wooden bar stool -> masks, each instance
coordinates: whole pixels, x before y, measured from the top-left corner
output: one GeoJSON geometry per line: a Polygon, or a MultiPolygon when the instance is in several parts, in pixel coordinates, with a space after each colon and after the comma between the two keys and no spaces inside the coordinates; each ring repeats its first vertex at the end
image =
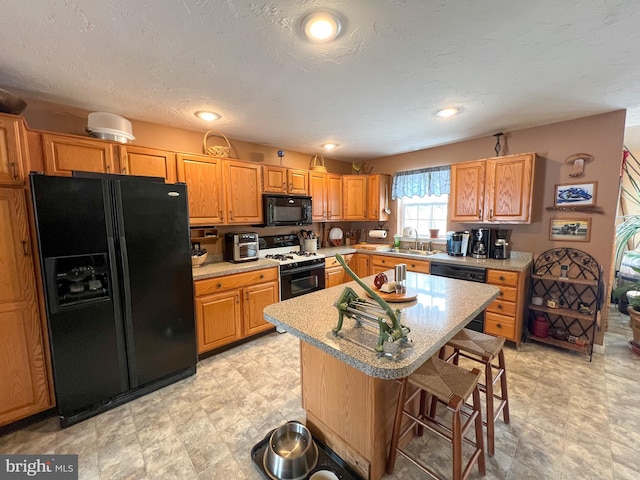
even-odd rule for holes
{"type": "MultiPolygon", "coordinates": [[[[504,337],[497,337],[468,329],[463,329],[446,344],[455,350],[445,361],[458,365],[459,356],[484,364],[485,376],[484,383],[479,382],[479,389],[486,394],[486,415],[483,423],[486,427],[487,435],[487,452],[492,457],[495,452],[495,422],[502,411],[504,421],[507,425],[510,421],[505,359],[503,348],[505,341],[504,337]],[[496,394],[494,386],[500,380],[500,395],[496,394]],[[500,401],[496,408],[494,404],[494,399],[500,401]],[[496,366],[495,362],[496,357],[499,362],[496,366]]],[[[436,404],[432,401],[431,415],[435,415],[436,404]]],[[[444,348],[440,353],[440,358],[444,358],[444,348]]]]}
{"type": "Polygon", "coordinates": [[[387,473],[392,474],[398,452],[434,479],[440,478],[435,472],[412,454],[399,448],[399,443],[415,426],[417,435],[421,435],[423,428],[430,430],[451,443],[453,456],[453,480],[461,480],[467,478],[474,463],[477,459],[479,472],[483,477],[486,472],[482,426],[482,419],[480,397],[478,386],[481,371],[477,369],[470,371],[444,361],[438,358],[432,357],[423,364],[411,375],[401,380],[387,465],[387,473]],[[446,405],[452,413],[452,424],[450,428],[427,414],[426,395],[430,395],[446,405]],[[463,471],[462,464],[462,441],[475,448],[463,471]],[[411,404],[418,394],[421,394],[420,410],[417,416],[406,409],[411,404]],[[464,436],[471,425],[475,425],[475,443],[464,436]],[[407,385],[419,388],[407,398],[407,385]],[[473,395],[473,403],[470,410],[464,400],[473,395]],[[401,430],[403,416],[408,417],[411,421],[401,430]],[[464,424],[461,423],[461,414],[468,418],[464,424]]]}

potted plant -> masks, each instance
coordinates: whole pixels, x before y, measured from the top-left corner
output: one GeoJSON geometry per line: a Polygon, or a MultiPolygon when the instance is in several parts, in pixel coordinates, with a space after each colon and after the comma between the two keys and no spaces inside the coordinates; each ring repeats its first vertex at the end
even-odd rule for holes
{"type": "Polygon", "coordinates": [[[623,180],[620,191],[621,201],[620,210],[624,212],[624,208],[632,213],[619,216],[622,221],[616,226],[615,241],[615,264],[619,269],[617,277],[617,286],[612,292],[613,299],[618,301],[618,309],[623,313],[627,313],[626,308],[627,301],[626,292],[633,290],[640,290],[640,251],[635,249],[639,246],[640,222],[640,162],[625,148],[623,152],[623,180]]]}

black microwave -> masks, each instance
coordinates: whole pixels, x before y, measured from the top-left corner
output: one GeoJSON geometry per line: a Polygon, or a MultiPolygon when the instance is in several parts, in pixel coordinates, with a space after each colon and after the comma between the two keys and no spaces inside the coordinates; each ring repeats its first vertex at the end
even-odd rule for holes
{"type": "Polygon", "coordinates": [[[291,196],[283,195],[263,194],[264,226],[287,226],[312,225],[312,198],[309,196],[291,196]]]}

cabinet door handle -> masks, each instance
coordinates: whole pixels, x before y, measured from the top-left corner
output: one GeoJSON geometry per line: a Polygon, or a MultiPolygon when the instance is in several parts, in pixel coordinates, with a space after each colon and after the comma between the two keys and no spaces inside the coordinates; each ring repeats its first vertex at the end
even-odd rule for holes
{"type": "Polygon", "coordinates": [[[503,296],[503,292],[501,291],[500,291],[498,296],[501,296],[499,297],[503,296]]]}
{"type": "Polygon", "coordinates": [[[247,301],[249,301],[249,296],[248,292],[245,292],[245,301],[249,302],[247,301]]]}
{"type": "Polygon", "coordinates": [[[231,220],[233,220],[233,215],[232,211],[229,211],[229,215],[231,220]]]}
{"type": "Polygon", "coordinates": [[[107,164],[106,167],[106,171],[109,172],[110,172],[110,164],[107,164]]]}
{"type": "Polygon", "coordinates": [[[478,212],[478,219],[482,219],[482,208],[480,208],[478,212]]]}
{"type": "Polygon", "coordinates": [[[18,179],[17,171],[17,167],[16,162],[11,162],[10,164],[12,171],[13,174],[12,175],[13,179],[16,180],[18,179]]]}
{"type": "Polygon", "coordinates": [[[283,190],[287,191],[286,190],[286,182],[283,182],[282,186],[283,190]]]}
{"type": "Polygon", "coordinates": [[[126,175],[127,174],[127,170],[126,165],[124,168],[123,166],[122,173],[126,175]]]}
{"type": "Polygon", "coordinates": [[[493,218],[493,210],[491,207],[490,212],[490,213],[489,217],[492,218],[493,218]]]}
{"type": "Polygon", "coordinates": [[[29,254],[28,246],[28,242],[24,240],[21,241],[24,256],[28,256],[29,254]]]}

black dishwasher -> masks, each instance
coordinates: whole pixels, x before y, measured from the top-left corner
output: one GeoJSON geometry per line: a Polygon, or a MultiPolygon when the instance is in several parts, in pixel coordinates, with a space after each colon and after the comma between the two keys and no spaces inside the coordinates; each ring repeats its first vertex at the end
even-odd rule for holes
{"type": "MultiPolygon", "coordinates": [[[[466,266],[455,264],[431,262],[430,265],[430,274],[433,275],[469,281],[481,283],[486,283],[486,269],[480,267],[466,266]]],[[[480,332],[484,332],[484,311],[483,311],[473,319],[471,321],[467,326],[469,329],[480,332]]]]}

